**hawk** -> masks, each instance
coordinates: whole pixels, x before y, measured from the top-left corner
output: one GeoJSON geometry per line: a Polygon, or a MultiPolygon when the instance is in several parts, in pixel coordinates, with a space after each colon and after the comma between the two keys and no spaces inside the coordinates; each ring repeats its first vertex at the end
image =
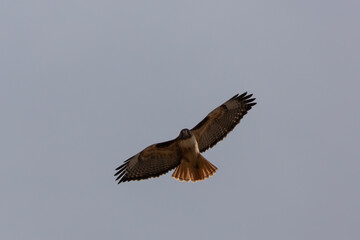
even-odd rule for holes
{"type": "Polygon", "coordinates": [[[208,178],[216,172],[217,168],[201,155],[201,153],[212,147],[218,142],[225,138],[229,132],[233,130],[247,112],[256,104],[252,95],[246,92],[240,95],[238,94],[231,98],[223,104],[212,111],[200,122],[193,129],[182,129],[178,137],[172,140],[151,145],[127,160],[120,166],[116,170],[115,176],[118,183],[136,180],[142,180],[162,175],[175,168],[176,168],[171,177],[180,181],[193,182],[200,181],[208,178]]]}

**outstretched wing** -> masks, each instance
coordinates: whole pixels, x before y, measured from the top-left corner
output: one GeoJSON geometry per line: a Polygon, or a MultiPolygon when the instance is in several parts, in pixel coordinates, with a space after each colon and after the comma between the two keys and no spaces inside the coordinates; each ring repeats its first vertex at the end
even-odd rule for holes
{"type": "Polygon", "coordinates": [[[240,95],[236,95],[220,106],[215,109],[211,112],[198,124],[194,127],[191,131],[195,136],[197,140],[200,152],[203,152],[210,148],[220,141],[239,123],[242,118],[256,103],[254,102],[255,98],[251,98],[252,94],[248,95],[247,96],[247,92],[240,95]]]}
{"type": "Polygon", "coordinates": [[[139,153],[125,161],[123,164],[116,169],[117,171],[114,176],[117,176],[116,181],[120,181],[118,183],[135,180],[141,180],[159,176],[166,173],[180,164],[181,156],[182,156],[180,151],[176,140],[171,140],[171,141],[155,144],[148,147],[139,153]]]}

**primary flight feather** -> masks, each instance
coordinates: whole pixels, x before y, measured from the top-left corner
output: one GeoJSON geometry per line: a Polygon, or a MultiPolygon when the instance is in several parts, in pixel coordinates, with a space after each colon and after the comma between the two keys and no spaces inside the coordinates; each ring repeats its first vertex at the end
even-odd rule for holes
{"type": "Polygon", "coordinates": [[[245,114],[256,104],[252,95],[246,92],[240,95],[236,95],[211,112],[191,130],[187,129],[181,130],[178,137],[169,141],[151,145],[127,160],[120,166],[116,170],[115,176],[118,183],[129,181],[147,179],[153,177],[157,177],[175,168],[176,168],[171,177],[181,181],[190,181],[194,182],[206,179],[211,176],[216,172],[217,168],[201,155],[201,153],[212,147],[218,142],[222,140],[240,121],[245,114]]]}

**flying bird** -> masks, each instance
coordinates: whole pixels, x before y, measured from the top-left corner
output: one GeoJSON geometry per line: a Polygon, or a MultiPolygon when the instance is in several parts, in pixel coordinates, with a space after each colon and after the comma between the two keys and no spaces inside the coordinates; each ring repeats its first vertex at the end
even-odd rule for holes
{"type": "Polygon", "coordinates": [[[200,122],[193,129],[182,129],[178,137],[172,140],[151,145],[127,160],[120,166],[116,170],[115,176],[118,183],[136,180],[142,180],[162,175],[175,168],[176,168],[171,177],[180,181],[193,182],[200,181],[208,178],[216,172],[217,168],[200,154],[212,147],[218,142],[225,138],[229,132],[233,130],[247,112],[256,104],[252,95],[246,92],[241,95],[237,94],[223,104],[212,111],[200,122]]]}

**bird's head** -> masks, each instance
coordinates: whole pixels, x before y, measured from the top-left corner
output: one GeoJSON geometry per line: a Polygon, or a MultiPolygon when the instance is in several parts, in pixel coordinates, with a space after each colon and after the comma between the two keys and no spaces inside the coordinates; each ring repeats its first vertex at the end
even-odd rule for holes
{"type": "Polygon", "coordinates": [[[179,135],[179,138],[182,139],[186,139],[191,137],[192,135],[191,131],[188,129],[182,129],[179,135]]]}

